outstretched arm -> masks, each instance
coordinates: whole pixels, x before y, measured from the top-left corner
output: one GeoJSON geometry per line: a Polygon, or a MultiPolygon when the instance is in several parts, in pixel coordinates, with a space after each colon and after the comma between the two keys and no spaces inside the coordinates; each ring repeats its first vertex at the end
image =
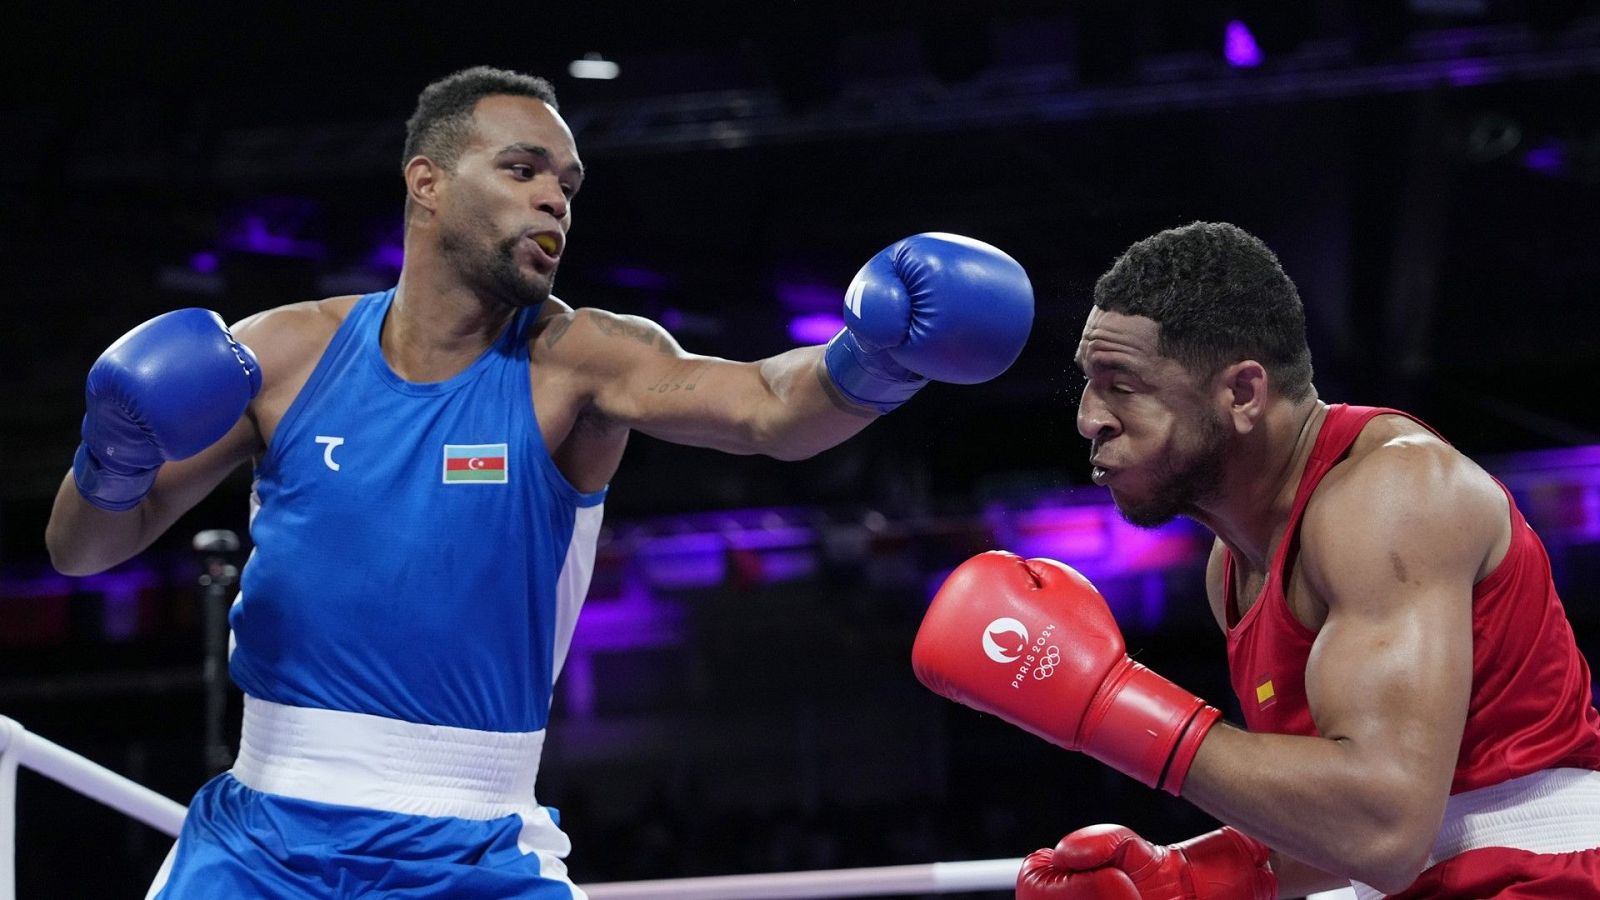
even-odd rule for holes
{"type": "Polygon", "coordinates": [[[798,348],[759,362],[739,362],[687,353],[662,327],[646,319],[583,308],[551,323],[542,339],[566,357],[579,361],[591,384],[592,411],[606,419],[667,441],[742,454],[762,453],[782,459],[805,458],[837,444],[862,430],[879,413],[849,402],[835,390],[822,367],[822,347],[798,348]]]}
{"type": "Polygon", "coordinates": [[[810,456],[857,433],[874,417],[901,404],[930,379],[966,383],[982,382],[1003,372],[1021,351],[1032,321],[1032,290],[1017,262],[989,245],[951,235],[929,234],[910,237],[881,252],[858,273],[844,300],[846,327],[825,347],[800,348],[750,364],[686,353],[663,329],[648,320],[585,309],[550,321],[539,340],[579,378],[578,391],[589,400],[591,412],[607,420],[671,441],[740,453],[762,453],[789,460],[810,456]]]}

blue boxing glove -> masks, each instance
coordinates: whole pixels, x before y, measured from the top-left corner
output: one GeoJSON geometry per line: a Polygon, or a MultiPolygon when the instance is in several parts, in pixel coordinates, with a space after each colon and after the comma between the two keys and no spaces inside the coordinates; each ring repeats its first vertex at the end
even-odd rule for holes
{"type": "Polygon", "coordinates": [[[987,243],[948,233],[923,233],[902,240],[881,251],[857,273],[846,295],[844,315],[846,326],[826,345],[825,366],[830,378],[848,400],[884,413],[900,405],[930,380],[969,385],[991,379],[1005,371],[1020,354],[1032,325],[1033,291],[1026,273],[1014,259],[987,243]]]}
{"type": "Polygon", "coordinates": [[[252,351],[236,341],[219,316],[208,310],[188,307],[161,315],[134,328],[107,348],[90,369],[86,387],[87,410],[73,467],[76,487],[89,503],[112,512],[132,509],[149,491],[162,463],[191,457],[220,439],[235,424],[261,386],[261,369],[252,351]]]}

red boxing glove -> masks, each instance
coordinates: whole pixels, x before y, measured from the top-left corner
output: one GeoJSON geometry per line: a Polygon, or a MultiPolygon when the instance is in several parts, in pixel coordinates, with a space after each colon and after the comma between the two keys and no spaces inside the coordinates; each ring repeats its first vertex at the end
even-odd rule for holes
{"type": "Polygon", "coordinates": [[[1024,560],[1014,554],[992,550],[967,560],[950,575],[930,605],[915,640],[912,656],[914,674],[931,690],[957,702],[991,714],[1068,749],[1079,750],[1149,785],[1177,794],[1202,740],[1221,712],[1128,658],[1120,632],[1103,598],[1087,579],[1063,563],[1047,559],[1024,560]]]}
{"type": "Polygon", "coordinates": [[[1228,826],[1173,846],[1155,846],[1123,826],[1097,825],[1075,831],[1062,839],[1054,850],[1042,849],[1027,857],[1017,879],[1016,900],[1275,900],[1278,882],[1267,863],[1269,848],[1228,826]]]}

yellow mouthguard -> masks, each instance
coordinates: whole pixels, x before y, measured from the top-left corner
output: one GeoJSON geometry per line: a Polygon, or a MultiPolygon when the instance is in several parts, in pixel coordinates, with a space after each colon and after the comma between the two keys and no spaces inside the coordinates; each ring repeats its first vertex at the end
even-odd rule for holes
{"type": "Polygon", "coordinates": [[[554,237],[547,234],[541,234],[534,237],[535,242],[548,254],[553,255],[557,252],[557,243],[554,237]]]}

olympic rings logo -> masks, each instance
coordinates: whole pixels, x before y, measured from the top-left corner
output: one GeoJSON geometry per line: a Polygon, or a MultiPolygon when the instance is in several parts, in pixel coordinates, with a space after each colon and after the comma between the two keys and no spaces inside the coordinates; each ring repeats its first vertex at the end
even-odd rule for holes
{"type": "Polygon", "coordinates": [[[1042,680],[1051,676],[1062,661],[1058,648],[1052,644],[1032,672],[1032,677],[1037,680],[1042,680]]]}

